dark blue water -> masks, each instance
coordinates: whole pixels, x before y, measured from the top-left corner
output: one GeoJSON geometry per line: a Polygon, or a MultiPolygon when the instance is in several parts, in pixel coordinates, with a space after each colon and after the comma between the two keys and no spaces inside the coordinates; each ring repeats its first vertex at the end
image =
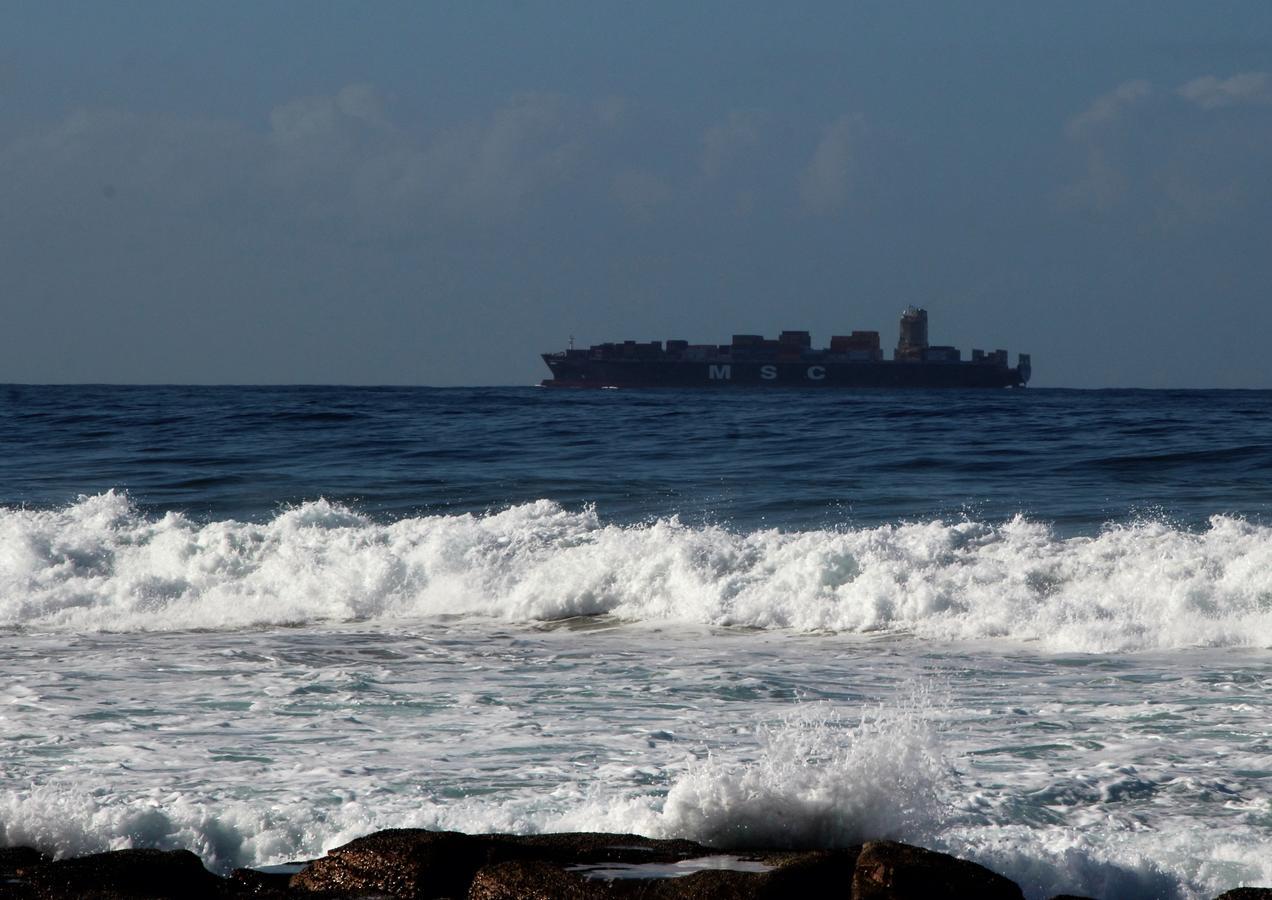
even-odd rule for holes
{"type": "Polygon", "coordinates": [[[670,515],[742,529],[853,526],[905,520],[968,517],[993,523],[1020,514],[1050,522],[1062,533],[1094,533],[1105,523],[1158,517],[1194,529],[1218,512],[1266,522],[1272,510],[1272,393],[1248,391],[787,392],[602,391],[574,392],[527,388],[478,389],[271,387],[10,386],[0,390],[0,506],[60,507],[81,495],[123,489],[143,511],[180,510],[198,519],[264,520],[286,506],[325,496],[381,520],[431,513],[482,512],[545,497],[575,509],[593,503],[602,519],[623,523],[670,515]]]}

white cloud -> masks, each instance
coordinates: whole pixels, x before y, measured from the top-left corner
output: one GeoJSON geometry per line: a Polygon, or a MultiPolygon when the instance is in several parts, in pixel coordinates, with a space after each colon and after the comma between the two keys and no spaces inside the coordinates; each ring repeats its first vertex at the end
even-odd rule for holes
{"type": "Polygon", "coordinates": [[[728,115],[725,120],[710,127],[703,133],[700,166],[702,174],[709,179],[719,178],[735,159],[759,143],[765,115],[757,110],[735,110],[728,115]]]}
{"type": "Polygon", "coordinates": [[[112,212],[99,201],[114,198],[127,206],[203,215],[224,196],[251,197],[260,187],[256,174],[263,158],[259,139],[235,122],[193,118],[148,117],[117,110],[79,110],[49,129],[21,137],[0,150],[0,171],[5,171],[6,206],[25,217],[92,218],[112,212]]]}
{"type": "Polygon", "coordinates": [[[1160,229],[1203,227],[1229,222],[1248,211],[1268,206],[1272,167],[1266,148],[1272,140],[1272,115],[1263,112],[1235,117],[1216,117],[1212,111],[1240,105],[1255,110],[1272,106],[1272,79],[1265,73],[1249,73],[1222,80],[1211,75],[1189,81],[1173,91],[1157,93],[1147,81],[1128,81],[1100,97],[1067,124],[1065,133],[1081,154],[1081,173],[1056,193],[1057,204],[1062,210],[1107,218],[1120,215],[1127,222],[1160,229]]]}
{"type": "Polygon", "coordinates": [[[374,224],[379,217],[395,225],[419,216],[440,216],[480,223],[502,222],[522,211],[531,200],[571,177],[589,139],[596,121],[559,96],[534,94],[518,97],[483,118],[442,130],[425,141],[385,122],[373,97],[343,93],[328,103],[295,111],[283,118],[284,129],[275,116],[275,135],[284,134],[291,161],[307,158],[335,164],[337,176],[344,180],[363,219],[374,224]]]}
{"type": "Polygon", "coordinates": [[[1180,87],[1177,92],[1180,97],[1204,109],[1211,109],[1247,105],[1272,105],[1272,74],[1265,72],[1252,72],[1235,75],[1225,80],[1212,76],[1205,76],[1188,82],[1180,87]]]}
{"type": "Polygon", "coordinates": [[[455,173],[446,193],[447,207],[454,213],[482,219],[501,219],[513,215],[533,196],[569,178],[583,152],[585,123],[561,96],[535,94],[523,96],[497,111],[487,120],[448,134],[432,150],[430,156],[441,169],[455,173]]]}
{"type": "Polygon", "coordinates": [[[827,127],[799,179],[799,198],[804,211],[817,215],[829,215],[840,211],[848,201],[852,181],[857,145],[862,132],[861,119],[854,116],[843,116],[827,127]]]}
{"type": "Polygon", "coordinates": [[[1121,118],[1127,109],[1138,104],[1152,96],[1153,90],[1151,83],[1146,80],[1141,79],[1124,82],[1113,90],[1095,99],[1087,109],[1072,118],[1069,122],[1066,129],[1069,136],[1075,139],[1090,137],[1102,127],[1110,124],[1121,118]]]}
{"type": "Polygon", "coordinates": [[[53,126],[0,147],[0,165],[7,174],[0,192],[10,209],[23,209],[36,216],[73,217],[91,214],[105,196],[129,202],[137,215],[167,214],[179,209],[202,216],[219,202],[233,198],[241,217],[291,224],[308,221],[376,231],[458,221],[486,224],[508,221],[579,174],[582,162],[606,126],[598,110],[555,95],[523,95],[475,119],[428,134],[390,117],[380,96],[370,85],[355,84],[328,96],[300,98],[275,107],[264,131],[235,122],[149,116],[115,110],[80,111],[53,126]]]}
{"type": "Polygon", "coordinates": [[[672,200],[673,192],[663,179],[651,172],[639,169],[628,169],[618,173],[613,179],[612,188],[613,195],[620,205],[631,215],[636,218],[645,219],[672,200]]]}
{"type": "Polygon", "coordinates": [[[1105,215],[1112,213],[1127,192],[1127,179],[1120,169],[1111,163],[1106,152],[1098,148],[1093,148],[1088,151],[1085,170],[1083,174],[1059,190],[1057,197],[1058,206],[1067,211],[1085,211],[1105,215]]]}

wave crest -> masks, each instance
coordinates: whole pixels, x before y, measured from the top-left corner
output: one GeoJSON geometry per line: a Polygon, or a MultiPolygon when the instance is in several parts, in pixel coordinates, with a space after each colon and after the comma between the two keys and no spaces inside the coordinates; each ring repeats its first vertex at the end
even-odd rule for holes
{"type": "Polygon", "coordinates": [[[121,631],[241,628],[276,624],[468,615],[530,621],[609,613],[622,619],[838,632],[904,631],[936,640],[1005,639],[1040,642],[1049,649],[1105,652],[1199,646],[1272,645],[1272,529],[1232,517],[1216,516],[1197,534],[1155,521],[1107,528],[1096,537],[1057,538],[1047,525],[1019,517],[1003,524],[939,521],[844,530],[731,532],[716,526],[687,526],[672,518],[632,527],[602,523],[591,509],[573,513],[546,499],[490,514],[416,517],[383,524],[321,499],[283,512],[267,523],[216,521],[201,525],[177,513],[147,518],[121,493],[109,492],[51,511],[0,509],[0,625],[40,629],[121,631]]]}

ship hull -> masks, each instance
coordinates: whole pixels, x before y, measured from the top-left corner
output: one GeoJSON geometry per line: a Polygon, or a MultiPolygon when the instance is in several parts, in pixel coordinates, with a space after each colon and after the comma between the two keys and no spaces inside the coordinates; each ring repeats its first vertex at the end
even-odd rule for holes
{"type": "Polygon", "coordinates": [[[543,358],[555,377],[542,381],[544,387],[600,388],[667,387],[681,388],[776,387],[822,388],[990,388],[1023,387],[1029,376],[1018,368],[975,362],[873,361],[819,362],[705,362],[682,360],[619,360],[571,359],[563,354],[544,354],[543,358]]]}

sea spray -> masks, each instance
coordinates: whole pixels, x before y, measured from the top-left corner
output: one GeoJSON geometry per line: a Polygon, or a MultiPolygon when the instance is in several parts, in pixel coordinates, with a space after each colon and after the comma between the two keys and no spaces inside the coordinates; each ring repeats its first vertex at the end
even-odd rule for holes
{"type": "Polygon", "coordinates": [[[872,839],[930,840],[946,818],[948,781],[953,777],[937,733],[921,704],[910,702],[899,706],[866,710],[854,724],[825,704],[801,705],[775,725],[764,725],[758,730],[759,752],[754,760],[743,762],[713,754],[693,765],[673,783],[664,802],[659,831],[664,836],[681,836],[724,847],[845,848],[872,839]]]}

